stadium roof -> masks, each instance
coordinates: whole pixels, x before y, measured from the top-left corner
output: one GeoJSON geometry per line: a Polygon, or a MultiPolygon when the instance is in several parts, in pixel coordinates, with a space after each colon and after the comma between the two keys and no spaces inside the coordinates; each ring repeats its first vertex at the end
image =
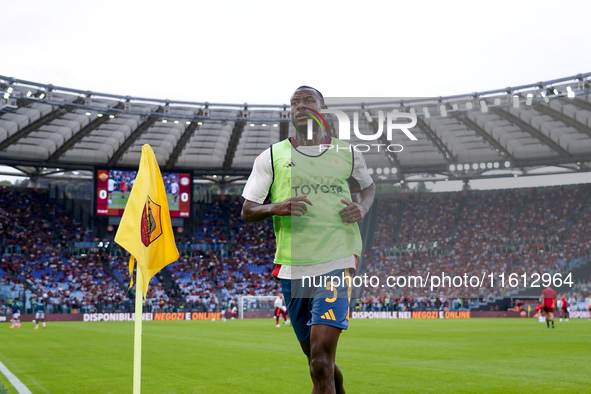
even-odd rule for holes
{"type": "MultiPolygon", "coordinates": [[[[11,166],[30,176],[42,176],[64,170],[90,170],[95,166],[138,167],[142,144],[150,143],[162,169],[191,169],[197,177],[219,176],[223,179],[241,179],[249,174],[255,157],[269,145],[293,134],[288,104],[253,105],[178,101],[124,96],[73,89],[0,76],[0,164],[11,166]]],[[[328,109],[341,109],[352,121],[357,114],[360,134],[383,134],[378,141],[362,140],[351,130],[351,142],[363,152],[376,181],[468,179],[540,173],[582,172],[591,170],[591,72],[534,84],[455,96],[422,99],[392,98],[382,100],[327,98],[328,109]],[[392,111],[416,116],[416,125],[408,129],[417,140],[412,140],[399,130],[386,140],[386,115],[392,111]],[[382,123],[379,111],[384,114],[382,123]]],[[[326,115],[331,129],[337,129],[337,116],[326,115]]]]}

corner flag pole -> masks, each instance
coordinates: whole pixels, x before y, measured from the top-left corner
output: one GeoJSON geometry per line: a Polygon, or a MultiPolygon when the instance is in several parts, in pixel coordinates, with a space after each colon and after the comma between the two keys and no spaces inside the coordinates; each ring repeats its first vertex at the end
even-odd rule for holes
{"type": "Polygon", "coordinates": [[[139,168],[114,240],[131,255],[129,263],[130,278],[133,279],[133,268],[135,262],[136,270],[135,276],[136,280],[134,347],[133,393],[137,394],[141,393],[141,364],[143,299],[147,294],[150,280],[155,274],[167,265],[177,260],[179,255],[175,242],[163,179],[154,153],[149,144],[143,144],[139,168]]]}
{"type": "Polygon", "coordinates": [[[135,306],[135,319],[134,342],[134,361],[133,384],[133,394],[141,394],[141,364],[142,342],[142,326],[143,304],[143,292],[142,285],[143,287],[142,273],[140,268],[140,264],[136,264],[136,283],[135,306]]]}

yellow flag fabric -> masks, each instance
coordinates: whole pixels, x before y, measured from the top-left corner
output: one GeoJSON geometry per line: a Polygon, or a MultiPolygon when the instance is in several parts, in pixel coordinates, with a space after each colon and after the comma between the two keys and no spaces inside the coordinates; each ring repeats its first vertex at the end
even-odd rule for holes
{"type": "MultiPolygon", "coordinates": [[[[150,279],[165,266],[177,260],[179,256],[174,239],[167,198],[161,173],[154,152],[149,144],[145,144],[142,148],[139,170],[136,177],[118,229],[114,241],[121,246],[131,254],[130,267],[130,277],[133,278],[133,260],[135,259],[141,271],[142,288],[144,299],[146,295],[150,279]]],[[[140,280],[139,275],[135,280],[140,280]]]]}

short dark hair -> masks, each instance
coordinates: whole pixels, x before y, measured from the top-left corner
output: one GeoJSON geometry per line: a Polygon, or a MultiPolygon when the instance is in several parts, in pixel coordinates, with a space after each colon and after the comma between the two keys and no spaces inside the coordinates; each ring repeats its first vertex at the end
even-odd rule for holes
{"type": "Polygon", "coordinates": [[[305,89],[309,89],[315,91],[318,95],[320,99],[321,103],[321,105],[324,105],[324,98],[321,92],[317,89],[313,87],[305,85],[302,85],[295,90],[294,93],[298,91],[299,90],[305,89]]]}

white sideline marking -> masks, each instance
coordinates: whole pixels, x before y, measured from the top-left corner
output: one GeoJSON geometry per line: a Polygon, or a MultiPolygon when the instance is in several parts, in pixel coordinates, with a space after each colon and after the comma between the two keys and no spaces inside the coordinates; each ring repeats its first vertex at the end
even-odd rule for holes
{"type": "Polygon", "coordinates": [[[9,381],[15,388],[19,394],[32,394],[32,393],[14,374],[8,370],[4,364],[0,361],[0,372],[2,372],[6,377],[9,381]]]}

